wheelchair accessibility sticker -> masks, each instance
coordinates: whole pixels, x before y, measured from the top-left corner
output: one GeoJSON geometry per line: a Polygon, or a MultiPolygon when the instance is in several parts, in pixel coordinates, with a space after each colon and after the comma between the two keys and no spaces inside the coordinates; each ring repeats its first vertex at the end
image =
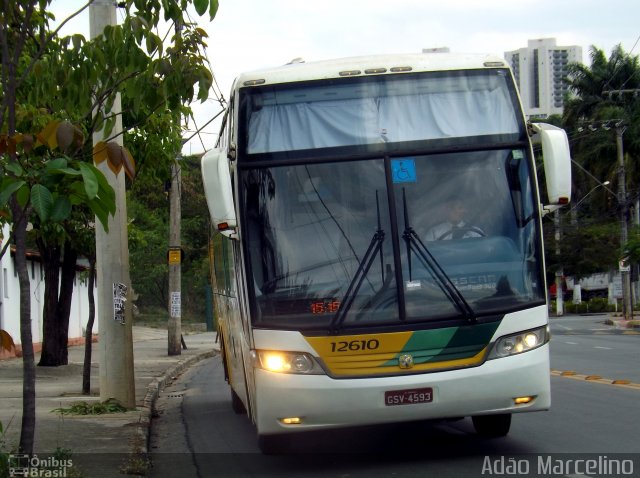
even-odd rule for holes
{"type": "Polygon", "coordinates": [[[398,183],[417,182],[415,163],[414,158],[408,157],[409,158],[393,159],[391,161],[392,177],[393,183],[398,183]]]}

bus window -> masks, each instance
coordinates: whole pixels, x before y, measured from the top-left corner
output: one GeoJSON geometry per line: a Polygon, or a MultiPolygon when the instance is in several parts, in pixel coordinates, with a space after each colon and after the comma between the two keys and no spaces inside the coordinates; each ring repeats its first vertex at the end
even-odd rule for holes
{"type": "Polygon", "coordinates": [[[235,296],[236,292],[234,266],[233,253],[231,240],[221,234],[217,233],[212,236],[213,250],[213,266],[214,292],[218,294],[230,296],[235,296]]]}

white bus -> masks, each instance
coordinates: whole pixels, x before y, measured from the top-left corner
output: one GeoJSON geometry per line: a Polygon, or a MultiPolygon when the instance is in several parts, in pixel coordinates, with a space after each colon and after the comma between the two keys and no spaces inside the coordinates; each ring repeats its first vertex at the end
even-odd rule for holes
{"type": "Polygon", "coordinates": [[[261,450],[274,452],[296,433],[309,430],[431,419],[470,417],[480,435],[501,436],[508,434],[513,413],[547,410],[550,405],[549,338],[541,222],[543,214],[570,201],[570,158],[566,133],[550,125],[526,123],[511,71],[502,58],[475,55],[417,54],[360,57],[310,63],[296,62],[281,67],[242,74],[236,79],[217,147],[202,158],[203,183],[212,221],[211,251],[213,288],[224,364],[234,411],[247,414],[256,426],[261,450]],[[547,195],[539,193],[531,139],[541,140],[547,195]],[[456,226],[446,235],[446,223],[456,226]]]}

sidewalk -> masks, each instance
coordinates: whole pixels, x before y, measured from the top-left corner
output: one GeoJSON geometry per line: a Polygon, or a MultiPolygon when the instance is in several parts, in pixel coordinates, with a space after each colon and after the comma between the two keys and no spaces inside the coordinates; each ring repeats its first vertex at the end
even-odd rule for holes
{"type": "Polygon", "coordinates": [[[616,313],[606,312],[576,313],[564,313],[563,315],[559,316],[552,311],[549,311],[549,319],[557,319],[577,317],[603,317],[604,324],[612,326],[616,329],[627,329],[631,330],[636,329],[640,329],[640,312],[634,310],[634,318],[631,320],[626,320],[616,313]]]}
{"type": "MultiPolygon", "coordinates": [[[[100,415],[63,415],[51,411],[58,408],[67,408],[77,402],[99,403],[99,352],[97,343],[93,344],[91,382],[92,396],[81,396],[84,346],[69,347],[69,364],[61,367],[36,367],[36,426],[34,454],[50,455],[58,449],[69,450],[74,472],[65,476],[104,477],[122,477],[121,469],[132,471],[143,468],[144,454],[147,450],[150,421],[158,392],[175,377],[191,365],[213,355],[220,345],[215,342],[216,332],[207,332],[183,335],[187,347],[180,356],[167,356],[167,330],[133,326],[133,341],[136,399],[137,409],[129,412],[100,415]]],[[[5,452],[11,449],[19,442],[22,408],[22,358],[0,360],[0,420],[5,430],[5,452]]],[[[36,364],[39,358],[36,353],[36,364]]]]}

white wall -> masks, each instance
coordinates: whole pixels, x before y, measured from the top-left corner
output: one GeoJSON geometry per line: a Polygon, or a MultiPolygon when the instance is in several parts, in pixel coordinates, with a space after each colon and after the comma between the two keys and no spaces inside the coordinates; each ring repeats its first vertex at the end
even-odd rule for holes
{"type": "MultiPolygon", "coordinates": [[[[16,344],[21,344],[20,335],[19,310],[20,306],[19,285],[15,267],[15,262],[8,248],[6,253],[0,260],[0,328],[9,333],[16,344]]],[[[32,339],[35,344],[42,341],[43,310],[44,296],[44,272],[41,263],[37,261],[27,260],[31,291],[31,305],[32,339]]],[[[88,281],[79,279],[81,274],[77,272],[73,296],[69,327],[69,339],[84,337],[84,331],[88,318],[88,299],[87,295],[88,281]]],[[[2,248],[9,236],[9,229],[6,225],[2,231],[2,248]]],[[[92,330],[97,333],[97,319],[92,330]]]]}

